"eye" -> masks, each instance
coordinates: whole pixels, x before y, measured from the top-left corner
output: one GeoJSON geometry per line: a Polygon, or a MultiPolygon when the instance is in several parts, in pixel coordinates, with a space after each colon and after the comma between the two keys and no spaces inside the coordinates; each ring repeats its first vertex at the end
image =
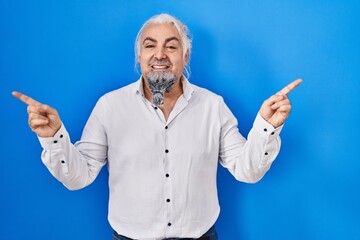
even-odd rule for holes
{"type": "Polygon", "coordinates": [[[172,50],[177,49],[175,46],[167,46],[167,48],[172,50]]]}
{"type": "Polygon", "coordinates": [[[149,49],[154,48],[154,45],[146,45],[145,48],[149,49]]]}

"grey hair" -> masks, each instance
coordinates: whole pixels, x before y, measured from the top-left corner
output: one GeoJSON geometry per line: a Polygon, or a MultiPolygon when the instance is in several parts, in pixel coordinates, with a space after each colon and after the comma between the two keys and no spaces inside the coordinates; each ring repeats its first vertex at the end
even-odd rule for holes
{"type": "Polygon", "coordinates": [[[140,42],[142,35],[143,32],[145,28],[152,24],[161,23],[166,23],[173,24],[176,28],[178,31],[181,38],[181,41],[183,49],[183,58],[185,62],[185,57],[187,53],[188,55],[188,62],[185,66],[183,73],[185,77],[189,78],[190,76],[190,67],[189,65],[192,46],[192,40],[187,26],[184,24],[178,19],[168,14],[163,13],[163,14],[156,15],[147,20],[143,25],[137,35],[135,43],[135,69],[138,73],[138,58],[140,54],[140,42]]]}

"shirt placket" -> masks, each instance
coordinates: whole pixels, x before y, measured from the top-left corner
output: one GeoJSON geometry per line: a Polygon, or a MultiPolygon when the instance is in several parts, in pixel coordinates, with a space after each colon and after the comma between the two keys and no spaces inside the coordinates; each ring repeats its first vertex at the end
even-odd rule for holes
{"type": "Polygon", "coordinates": [[[163,137],[164,135],[164,147],[165,145],[164,154],[164,178],[165,184],[164,199],[166,206],[166,219],[167,229],[166,233],[171,232],[171,227],[174,223],[173,214],[173,208],[174,200],[172,192],[171,181],[172,173],[168,170],[170,169],[169,165],[171,160],[171,150],[169,145],[168,142],[169,126],[165,125],[163,130],[164,132],[163,137]]]}
{"type": "Polygon", "coordinates": [[[167,236],[171,234],[173,225],[176,224],[176,219],[174,219],[174,213],[175,203],[176,199],[174,199],[172,191],[172,180],[171,182],[172,173],[169,171],[171,162],[171,146],[169,146],[169,141],[168,141],[171,124],[176,117],[180,114],[180,112],[184,110],[188,103],[186,99],[182,95],[178,100],[175,105],[166,123],[165,117],[162,111],[157,107],[152,106],[151,103],[144,98],[144,101],[147,106],[152,108],[160,121],[164,124],[163,127],[163,140],[164,152],[163,163],[164,169],[163,173],[164,183],[164,198],[159,200],[164,201],[166,210],[165,235],[167,236]]]}
{"type": "Polygon", "coordinates": [[[176,200],[174,197],[172,185],[173,181],[172,180],[172,172],[170,172],[170,168],[170,164],[176,164],[171,162],[174,160],[172,159],[173,152],[170,145],[168,140],[171,136],[171,128],[173,127],[174,121],[173,121],[186,107],[188,103],[186,99],[182,96],[178,100],[175,105],[164,127],[164,147],[165,145],[164,154],[164,162],[165,184],[165,196],[167,215],[167,226],[166,237],[172,232],[172,228],[177,224],[177,219],[174,218],[174,214],[176,206],[176,200]]]}
{"type": "Polygon", "coordinates": [[[153,108],[158,118],[163,124],[162,134],[163,136],[163,142],[162,146],[164,146],[163,152],[163,160],[162,158],[164,172],[163,170],[164,186],[164,194],[163,199],[160,199],[160,201],[164,201],[166,212],[165,214],[166,218],[164,225],[165,235],[168,235],[171,231],[171,227],[173,224],[173,197],[171,183],[171,174],[169,171],[170,167],[169,166],[171,159],[171,153],[168,144],[168,134],[169,127],[166,122],[165,118],[161,110],[157,107],[152,106],[150,102],[146,101],[147,106],[153,108]]]}

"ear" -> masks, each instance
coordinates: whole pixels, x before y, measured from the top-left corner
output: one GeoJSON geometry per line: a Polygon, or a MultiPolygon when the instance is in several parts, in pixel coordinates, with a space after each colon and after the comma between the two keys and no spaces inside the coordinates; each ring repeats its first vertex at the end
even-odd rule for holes
{"type": "Polygon", "coordinates": [[[189,62],[189,50],[187,50],[184,58],[185,65],[187,65],[189,62]]]}

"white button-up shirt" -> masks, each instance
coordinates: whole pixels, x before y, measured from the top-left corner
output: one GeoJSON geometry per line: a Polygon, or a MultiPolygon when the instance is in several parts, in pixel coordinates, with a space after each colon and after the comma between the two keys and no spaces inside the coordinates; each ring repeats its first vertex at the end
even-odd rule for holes
{"type": "Polygon", "coordinates": [[[233,174],[237,180],[254,183],[262,178],[279,152],[280,146],[279,134],[281,127],[275,129],[258,114],[247,140],[238,132],[237,121],[221,97],[205,89],[190,84],[186,78],[182,79],[183,93],[177,101],[167,121],[161,110],[153,107],[143,94],[143,83],[141,78],[136,82],[107,94],[99,99],[85,127],[80,141],[73,145],[64,126],[52,138],[38,138],[43,148],[42,160],[54,177],[63,183],[68,189],[80,189],[92,183],[103,166],[108,162],[110,196],[108,218],[112,228],[120,234],[134,239],[158,239],[174,237],[189,238],[198,238],[203,234],[215,223],[220,211],[217,193],[216,180],[218,161],[233,174]]]}

